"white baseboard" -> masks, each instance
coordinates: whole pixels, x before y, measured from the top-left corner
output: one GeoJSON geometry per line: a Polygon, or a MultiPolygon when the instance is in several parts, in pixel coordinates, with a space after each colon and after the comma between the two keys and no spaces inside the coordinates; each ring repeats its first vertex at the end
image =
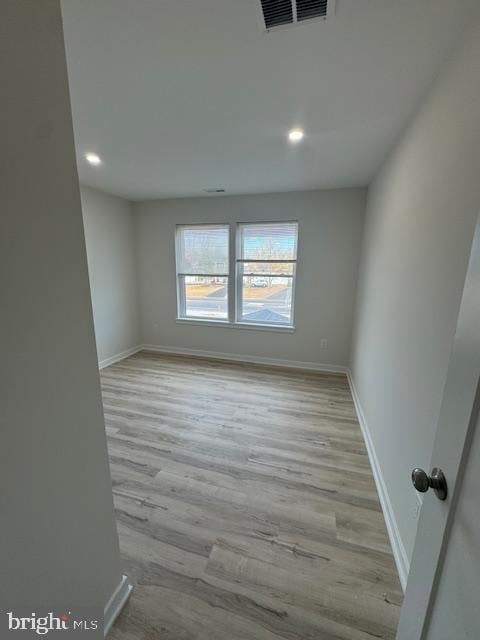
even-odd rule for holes
{"type": "Polygon", "coordinates": [[[133,587],[129,581],[127,576],[123,575],[121,580],[104,609],[104,637],[106,637],[112,626],[131,594],[133,587]]]}
{"type": "Polygon", "coordinates": [[[281,359],[263,357],[211,351],[159,345],[144,344],[142,350],[175,355],[180,355],[209,358],[214,359],[257,364],[307,370],[328,373],[336,373],[347,374],[347,367],[337,365],[281,359]]]}
{"type": "Polygon", "coordinates": [[[138,352],[142,350],[142,346],[138,345],[127,350],[100,361],[98,366],[100,370],[105,368],[138,352]]]}
{"type": "Polygon", "coordinates": [[[410,567],[410,563],[401,538],[397,522],[389,496],[381,468],[370,432],[350,370],[348,368],[347,375],[359,422],[365,442],[376,486],[385,520],[394,557],[402,588],[405,591],[408,576],[410,567]]]}

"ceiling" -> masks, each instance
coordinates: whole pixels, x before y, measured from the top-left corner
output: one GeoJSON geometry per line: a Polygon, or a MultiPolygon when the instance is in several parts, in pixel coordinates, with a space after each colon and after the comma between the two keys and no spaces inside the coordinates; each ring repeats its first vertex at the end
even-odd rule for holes
{"type": "Polygon", "coordinates": [[[228,194],[254,193],[368,185],[438,70],[478,8],[478,0],[338,0],[335,18],[325,21],[314,21],[266,33],[262,24],[259,0],[63,0],[64,27],[80,181],[132,200],[201,195],[209,188],[224,188],[228,194]],[[296,125],[305,129],[305,140],[293,147],[286,139],[287,131],[296,125]],[[87,165],[83,154],[94,151],[104,160],[98,168],[87,165]]]}

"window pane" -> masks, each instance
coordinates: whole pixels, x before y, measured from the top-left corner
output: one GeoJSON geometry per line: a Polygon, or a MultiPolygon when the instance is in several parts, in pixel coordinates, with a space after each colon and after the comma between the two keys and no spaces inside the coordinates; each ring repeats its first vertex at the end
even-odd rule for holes
{"type": "Polygon", "coordinates": [[[293,277],[277,277],[243,276],[241,280],[242,284],[240,317],[240,321],[258,324],[281,324],[288,325],[292,324],[292,301],[293,277]]]}
{"type": "Polygon", "coordinates": [[[259,262],[245,262],[240,264],[243,268],[243,274],[246,275],[250,274],[257,275],[284,275],[293,276],[294,272],[294,264],[292,263],[259,262]]]}
{"type": "Polygon", "coordinates": [[[298,227],[297,223],[266,223],[262,224],[252,224],[240,225],[239,229],[240,235],[239,246],[240,258],[246,260],[263,260],[267,261],[284,260],[296,260],[297,248],[297,233],[298,227]]]}
{"type": "Polygon", "coordinates": [[[224,277],[217,277],[187,276],[180,280],[183,281],[185,300],[185,317],[190,318],[221,319],[228,320],[228,278],[224,277]]]}
{"type": "Polygon", "coordinates": [[[205,274],[228,275],[229,269],[229,225],[198,225],[196,226],[178,226],[177,231],[177,268],[179,274],[205,274]]]}

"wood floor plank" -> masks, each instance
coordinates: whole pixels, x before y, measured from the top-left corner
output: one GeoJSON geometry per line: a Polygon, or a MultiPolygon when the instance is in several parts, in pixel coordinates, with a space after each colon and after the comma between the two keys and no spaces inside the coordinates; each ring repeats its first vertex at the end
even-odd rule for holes
{"type": "Polygon", "coordinates": [[[361,640],[394,639],[402,594],[365,448],[345,376],[140,352],[100,372],[116,513],[124,570],[134,582],[133,596],[111,631],[112,640],[192,640],[361,640]]]}

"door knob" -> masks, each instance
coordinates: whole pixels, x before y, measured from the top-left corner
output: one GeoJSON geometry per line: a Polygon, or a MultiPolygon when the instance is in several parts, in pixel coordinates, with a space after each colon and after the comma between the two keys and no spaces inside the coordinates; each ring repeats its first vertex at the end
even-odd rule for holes
{"type": "Polygon", "coordinates": [[[418,468],[414,468],[411,475],[413,486],[418,492],[425,493],[429,488],[433,489],[438,499],[445,500],[447,496],[447,483],[444,475],[441,469],[435,468],[432,471],[430,476],[422,469],[418,468]]]}

